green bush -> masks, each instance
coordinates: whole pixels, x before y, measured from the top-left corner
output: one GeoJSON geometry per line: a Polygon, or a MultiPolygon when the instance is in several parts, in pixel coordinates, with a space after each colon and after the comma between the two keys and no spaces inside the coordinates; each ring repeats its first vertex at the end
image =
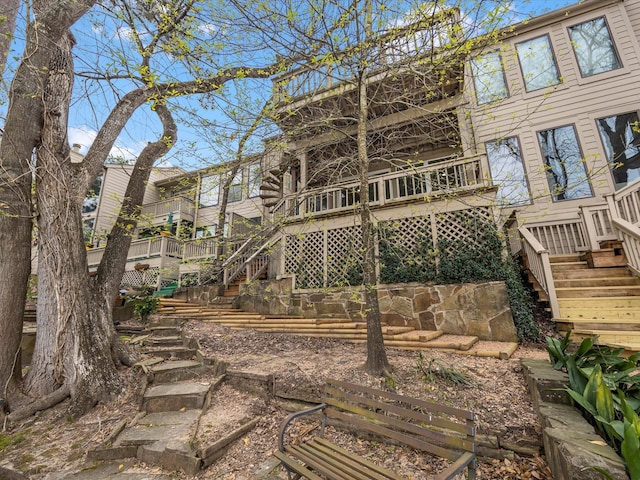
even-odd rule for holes
{"type": "Polygon", "coordinates": [[[140,294],[128,297],[126,302],[133,305],[133,313],[140,317],[141,321],[146,322],[149,316],[157,311],[159,299],[153,296],[154,288],[149,286],[143,288],[142,292],[140,294]]]}
{"type": "Polygon", "coordinates": [[[583,415],[624,459],[631,480],[640,480],[640,390],[640,375],[637,364],[640,359],[640,352],[628,357],[622,357],[623,349],[595,345],[592,338],[584,339],[574,352],[570,353],[570,331],[562,340],[547,336],[547,350],[554,368],[566,371],[569,377],[569,386],[565,388],[574,403],[581,411],[583,415]]]}

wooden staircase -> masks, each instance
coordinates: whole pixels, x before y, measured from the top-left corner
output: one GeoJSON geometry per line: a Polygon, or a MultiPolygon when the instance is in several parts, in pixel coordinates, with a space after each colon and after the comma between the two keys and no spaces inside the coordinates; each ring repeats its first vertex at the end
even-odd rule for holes
{"type": "MultiPolygon", "coordinates": [[[[249,329],[269,333],[300,335],[308,337],[320,337],[337,338],[354,343],[365,343],[367,335],[366,321],[354,321],[346,317],[324,316],[309,318],[298,316],[284,316],[264,315],[248,312],[226,305],[206,307],[176,299],[161,299],[158,314],[192,320],[217,323],[234,330],[249,329]]],[[[417,330],[412,327],[382,325],[385,346],[416,350],[436,348],[471,355],[508,359],[517,348],[518,343],[479,341],[478,337],[444,334],[440,331],[417,330]]]]}
{"type": "Polygon", "coordinates": [[[550,257],[552,272],[556,289],[560,313],[559,317],[554,319],[558,329],[562,331],[572,331],[573,341],[579,341],[584,338],[598,336],[597,343],[622,348],[628,351],[640,351],[640,278],[632,276],[620,248],[606,248],[598,252],[550,257]]]}

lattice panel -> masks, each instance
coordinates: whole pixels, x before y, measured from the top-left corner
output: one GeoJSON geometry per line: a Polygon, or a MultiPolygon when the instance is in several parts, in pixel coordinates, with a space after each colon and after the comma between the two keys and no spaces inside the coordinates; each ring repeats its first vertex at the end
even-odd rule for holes
{"type": "Polygon", "coordinates": [[[324,281],[324,276],[323,272],[324,268],[324,256],[323,241],[324,233],[319,231],[298,236],[290,235],[286,237],[285,258],[285,273],[296,274],[296,288],[319,288],[323,287],[324,281]]]}
{"type": "Polygon", "coordinates": [[[409,217],[380,223],[378,231],[379,238],[380,266],[380,280],[384,283],[390,283],[418,281],[422,282],[431,280],[435,274],[435,252],[431,224],[431,216],[421,216],[417,217],[409,217]]]}
{"type": "MultiPolygon", "coordinates": [[[[480,243],[480,238],[488,226],[494,226],[492,212],[490,208],[486,207],[479,207],[479,208],[442,213],[436,215],[436,222],[437,240],[445,244],[455,245],[462,241],[467,245],[477,247],[480,243]]],[[[447,253],[455,253],[448,249],[447,253]]]]}
{"type": "Polygon", "coordinates": [[[121,288],[131,287],[156,286],[159,274],[160,274],[158,266],[144,270],[139,270],[127,271],[124,273],[120,284],[121,288]]]}
{"type": "Polygon", "coordinates": [[[362,231],[360,226],[351,226],[351,227],[329,230],[327,232],[327,287],[339,286],[358,285],[362,284],[362,263],[363,259],[362,250],[362,231]]]}
{"type": "Polygon", "coordinates": [[[398,246],[402,246],[409,249],[413,249],[418,245],[429,244],[433,247],[433,242],[431,228],[431,220],[430,216],[421,216],[417,217],[411,217],[403,218],[391,221],[381,222],[381,232],[390,232],[388,240],[393,244],[398,246]]]}

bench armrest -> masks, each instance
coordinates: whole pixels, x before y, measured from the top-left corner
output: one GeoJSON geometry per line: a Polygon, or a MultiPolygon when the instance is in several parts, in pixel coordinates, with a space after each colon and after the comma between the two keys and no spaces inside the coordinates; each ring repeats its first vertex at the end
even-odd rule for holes
{"type": "Polygon", "coordinates": [[[328,405],[324,403],[320,404],[320,405],[298,412],[292,414],[287,417],[282,423],[280,427],[279,438],[279,451],[284,452],[284,437],[287,429],[291,422],[297,418],[308,415],[312,414],[325,409],[328,405]]]}

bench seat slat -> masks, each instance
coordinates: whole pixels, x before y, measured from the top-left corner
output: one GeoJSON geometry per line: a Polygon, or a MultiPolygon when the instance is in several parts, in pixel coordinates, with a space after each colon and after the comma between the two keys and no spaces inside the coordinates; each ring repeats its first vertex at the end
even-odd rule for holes
{"type": "MultiPolygon", "coordinates": [[[[473,435],[473,427],[462,423],[458,423],[438,416],[431,413],[402,407],[395,404],[391,404],[347,392],[334,388],[327,387],[324,393],[330,397],[326,398],[326,403],[334,404],[342,399],[354,405],[361,404],[376,410],[382,410],[386,411],[427,424],[468,435],[473,435]]],[[[344,408],[342,401],[339,408],[344,408]]]]}
{"type": "Polygon", "coordinates": [[[334,452],[334,454],[346,459],[351,463],[355,464],[356,468],[366,468],[376,473],[370,478],[374,478],[383,480],[387,479],[394,480],[402,480],[403,477],[398,476],[397,474],[383,467],[377,465],[358,455],[356,455],[320,437],[316,437],[308,444],[317,445],[317,448],[330,454],[329,452],[334,452]]]}
{"type": "Polygon", "coordinates": [[[310,480],[324,480],[299,462],[293,458],[280,451],[276,450],[274,454],[283,464],[287,466],[298,474],[310,480]]]}
{"type": "MultiPolygon", "coordinates": [[[[311,469],[327,477],[331,480],[354,480],[352,476],[334,465],[333,463],[328,463],[323,459],[317,456],[315,453],[307,451],[300,446],[289,446],[285,447],[285,452],[291,456],[297,458],[311,469]]],[[[363,480],[361,477],[356,480],[363,480]]]]}
{"type": "Polygon", "coordinates": [[[377,425],[353,415],[346,414],[333,409],[324,410],[328,417],[342,421],[349,424],[361,430],[367,431],[396,440],[407,445],[430,453],[441,457],[451,461],[457,460],[460,455],[459,452],[442,447],[399,432],[385,427],[381,425],[377,425]]]}
{"type": "Polygon", "coordinates": [[[358,456],[350,453],[345,457],[312,441],[303,443],[296,447],[304,451],[315,459],[317,459],[324,464],[336,469],[347,478],[354,480],[389,480],[389,478],[381,475],[374,470],[368,469],[365,465],[358,461],[358,456]]]}

